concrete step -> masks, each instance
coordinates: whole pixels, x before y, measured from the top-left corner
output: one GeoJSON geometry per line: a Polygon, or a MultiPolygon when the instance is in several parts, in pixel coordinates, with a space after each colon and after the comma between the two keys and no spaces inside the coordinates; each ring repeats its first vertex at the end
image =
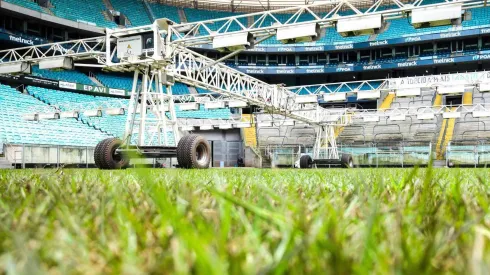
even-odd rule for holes
{"type": "Polygon", "coordinates": [[[187,19],[186,15],[183,9],[181,8],[178,9],[179,19],[180,19],[182,23],[188,22],[187,19]]]}
{"type": "Polygon", "coordinates": [[[110,0],[103,0],[103,2],[105,5],[107,10],[115,10],[110,0]]]}
{"type": "Polygon", "coordinates": [[[92,81],[93,82],[94,82],[96,86],[103,87],[105,86],[95,77],[96,76],[91,74],[89,77],[92,81]]]}
{"type": "Polygon", "coordinates": [[[442,167],[446,167],[446,160],[434,160],[433,165],[433,167],[441,168],[442,167]]]}
{"type": "Polygon", "coordinates": [[[190,94],[196,94],[197,96],[198,93],[195,87],[191,86],[188,87],[190,94]]]}
{"type": "Polygon", "coordinates": [[[4,157],[0,157],[0,169],[12,169],[14,168],[10,162],[4,157]]]}

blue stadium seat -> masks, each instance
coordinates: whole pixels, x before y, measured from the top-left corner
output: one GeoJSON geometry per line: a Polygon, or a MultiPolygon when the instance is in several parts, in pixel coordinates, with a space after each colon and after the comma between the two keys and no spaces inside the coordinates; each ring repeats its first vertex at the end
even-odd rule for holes
{"type": "Polygon", "coordinates": [[[128,18],[131,23],[131,26],[138,26],[147,25],[152,23],[149,17],[145,8],[142,0],[110,0],[114,8],[124,14],[128,18]]]}
{"type": "Polygon", "coordinates": [[[33,75],[45,78],[57,80],[77,83],[89,85],[96,85],[88,76],[81,72],[76,70],[42,70],[37,66],[32,66],[33,75]]]}
{"type": "Polygon", "coordinates": [[[178,23],[181,21],[179,17],[178,8],[173,6],[164,5],[159,3],[154,2],[150,2],[148,3],[156,18],[166,18],[178,23]]]}
{"type": "Polygon", "coordinates": [[[84,21],[95,24],[100,27],[114,28],[118,26],[114,22],[107,20],[104,16],[103,12],[107,10],[102,0],[52,0],[50,1],[53,6],[51,9],[56,16],[60,17],[74,21],[84,21]]]}
{"type": "Polygon", "coordinates": [[[111,136],[110,135],[89,127],[78,120],[74,118],[64,118],[56,120],[48,120],[32,121],[24,120],[23,115],[35,112],[46,112],[49,106],[29,95],[23,94],[8,86],[0,85],[0,139],[3,143],[22,144],[70,145],[75,146],[94,146],[101,140],[111,136]]]}

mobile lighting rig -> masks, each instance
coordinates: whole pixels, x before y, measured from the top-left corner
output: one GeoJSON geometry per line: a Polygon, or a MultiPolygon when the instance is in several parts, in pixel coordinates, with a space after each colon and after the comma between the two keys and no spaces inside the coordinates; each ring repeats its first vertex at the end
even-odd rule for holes
{"type": "Polygon", "coordinates": [[[346,110],[328,110],[319,106],[316,97],[298,95],[281,86],[271,85],[224,65],[222,61],[275,35],[278,40],[284,43],[293,43],[315,41],[321,37],[321,28],[334,27],[343,35],[355,35],[375,32],[382,28],[385,19],[423,13],[425,16],[416,17],[430,22],[435,10],[444,16],[434,17],[433,21],[453,20],[461,17],[461,8],[482,5],[482,1],[465,0],[422,6],[419,0],[412,6],[394,0],[396,8],[377,11],[383,0],[377,1],[363,13],[346,0],[327,2],[197,22],[177,24],[167,19],[159,19],[150,25],[121,29],[106,29],[105,36],[12,49],[0,51],[0,74],[30,73],[32,64],[39,64],[40,69],[64,68],[71,69],[75,66],[95,67],[114,72],[133,72],[133,79],[123,139],[111,138],[101,141],[95,148],[94,159],[97,166],[102,169],[117,169],[127,167],[131,158],[162,158],[177,157],[179,166],[186,168],[208,168],[211,160],[211,149],[207,141],[199,135],[182,133],[179,128],[172,92],[172,87],[176,81],[189,85],[204,88],[232,99],[261,107],[264,111],[274,113],[315,126],[317,133],[313,157],[301,158],[302,167],[306,168],[316,164],[340,164],[352,167],[351,155],[339,154],[336,143],[335,129],[349,124],[351,119],[346,110]],[[211,43],[214,49],[232,52],[219,60],[212,60],[188,48],[211,43]],[[339,16],[340,9],[351,9],[355,15],[339,16]],[[327,8],[331,11],[325,14],[314,11],[327,8]],[[253,22],[249,27],[243,22],[252,17],[253,22]],[[278,14],[288,17],[286,21],[278,19],[278,14]],[[214,32],[216,25],[221,26],[214,32]]]}

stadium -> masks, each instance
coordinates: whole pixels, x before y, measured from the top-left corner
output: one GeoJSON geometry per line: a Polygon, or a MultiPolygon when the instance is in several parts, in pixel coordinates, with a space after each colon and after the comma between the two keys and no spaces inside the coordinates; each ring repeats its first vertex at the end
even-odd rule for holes
{"type": "Polygon", "coordinates": [[[246,273],[409,273],[463,273],[486,274],[490,268],[488,207],[490,150],[490,33],[490,8],[484,0],[333,0],[325,1],[267,0],[0,0],[0,218],[0,273],[203,273],[207,274],[246,273]]]}

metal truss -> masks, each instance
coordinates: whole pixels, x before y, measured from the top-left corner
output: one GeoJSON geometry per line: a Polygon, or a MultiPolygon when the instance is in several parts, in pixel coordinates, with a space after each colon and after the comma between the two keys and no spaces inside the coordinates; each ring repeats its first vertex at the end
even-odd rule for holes
{"type": "Polygon", "coordinates": [[[346,82],[332,83],[313,85],[296,86],[286,87],[290,90],[297,94],[316,94],[344,92],[348,92],[357,93],[358,91],[373,90],[394,90],[389,87],[389,80],[384,79],[382,80],[374,80],[362,81],[346,82]],[[377,82],[375,81],[380,81],[380,85],[376,87],[373,87],[372,82],[377,82]]]}
{"type": "Polygon", "coordinates": [[[351,18],[368,15],[382,14],[384,19],[390,19],[402,17],[409,11],[429,6],[437,7],[456,3],[460,3],[465,7],[474,7],[483,6],[484,1],[476,0],[455,0],[437,4],[427,5],[421,5],[424,0],[418,0],[413,4],[405,4],[398,0],[391,0],[396,8],[382,10],[378,9],[383,5],[383,0],[376,0],[368,9],[361,11],[354,6],[349,0],[341,0],[339,1],[325,2],[267,11],[240,15],[218,19],[195,22],[175,24],[169,27],[170,33],[174,38],[172,42],[187,46],[210,43],[214,37],[234,33],[249,33],[258,38],[275,34],[278,27],[315,23],[318,23],[321,28],[332,27],[340,17],[344,18],[351,18]],[[354,15],[342,16],[340,13],[347,10],[352,11],[354,15]],[[330,12],[319,12],[316,10],[325,10],[326,8],[330,12]],[[249,17],[252,21],[251,25],[247,27],[249,17]]]}
{"type": "Polygon", "coordinates": [[[244,101],[251,105],[259,106],[271,113],[275,113],[279,114],[314,125],[337,124],[335,121],[339,119],[339,114],[320,107],[316,104],[299,104],[294,101],[297,95],[286,88],[276,85],[271,85],[227,66],[183,47],[180,47],[175,50],[174,59],[175,68],[173,68],[175,80],[189,85],[206,89],[212,92],[221,94],[231,98],[244,101]]]}
{"type": "Polygon", "coordinates": [[[163,89],[162,74],[162,70],[151,70],[149,67],[142,70],[136,69],[134,73],[133,85],[129,102],[124,138],[130,143],[135,131],[134,127],[138,126],[137,135],[137,146],[173,146],[167,138],[167,133],[171,130],[174,137],[174,141],[177,142],[180,136],[172,93],[172,86],[168,85],[165,90],[163,89]],[[137,85],[140,73],[142,76],[142,84],[140,90],[137,85]]]}

